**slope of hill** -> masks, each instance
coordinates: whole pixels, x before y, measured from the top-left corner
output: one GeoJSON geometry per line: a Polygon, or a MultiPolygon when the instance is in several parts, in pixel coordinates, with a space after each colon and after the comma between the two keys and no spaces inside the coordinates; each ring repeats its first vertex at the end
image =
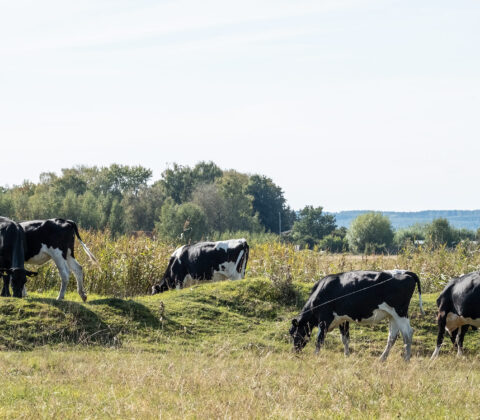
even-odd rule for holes
{"type": "MultiPolygon", "coordinates": [[[[382,213],[390,218],[393,227],[396,229],[404,228],[418,223],[422,224],[429,223],[438,218],[444,218],[448,220],[453,227],[458,228],[465,228],[471,230],[477,230],[480,226],[480,210],[426,210],[415,212],[402,212],[384,211],[382,213]]],[[[354,219],[361,214],[373,211],[371,210],[354,210],[350,211],[343,211],[335,213],[330,213],[335,215],[338,226],[344,226],[348,228],[354,219]]]]}

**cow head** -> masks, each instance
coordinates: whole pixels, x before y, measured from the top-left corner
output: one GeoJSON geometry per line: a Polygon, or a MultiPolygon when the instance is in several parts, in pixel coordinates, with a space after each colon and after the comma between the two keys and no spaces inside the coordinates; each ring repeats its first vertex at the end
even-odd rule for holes
{"type": "Polygon", "coordinates": [[[163,281],[158,284],[156,284],[152,286],[152,290],[151,294],[154,295],[158,293],[161,293],[168,290],[168,286],[167,286],[165,281],[161,280],[163,281]]]}
{"type": "Polygon", "coordinates": [[[27,276],[33,276],[39,273],[32,272],[23,268],[11,268],[7,270],[10,276],[13,294],[14,297],[21,298],[23,295],[24,284],[25,285],[27,281],[27,276]]]}
{"type": "Polygon", "coordinates": [[[292,325],[289,331],[291,336],[293,340],[294,350],[298,352],[302,350],[305,346],[310,338],[311,332],[311,328],[309,323],[304,321],[301,319],[294,318],[292,321],[292,325]]]}

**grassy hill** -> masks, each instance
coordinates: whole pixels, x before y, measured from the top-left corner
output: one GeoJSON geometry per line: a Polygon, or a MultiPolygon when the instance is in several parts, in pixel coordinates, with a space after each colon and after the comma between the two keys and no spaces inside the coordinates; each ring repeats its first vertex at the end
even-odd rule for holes
{"type": "Polygon", "coordinates": [[[0,299],[0,367],[0,418],[57,418],[150,418],[154,417],[179,418],[299,418],[333,417],[337,418],[454,416],[463,417],[480,413],[475,403],[480,383],[480,369],[478,334],[469,333],[465,341],[468,352],[465,359],[456,359],[448,342],[435,364],[427,360],[433,350],[436,335],[434,294],[425,296],[426,317],[420,318],[417,298],[412,299],[411,308],[412,325],[415,329],[412,361],[406,365],[401,358],[401,339],[397,342],[387,363],[376,361],[386,343],[388,326],[351,326],[352,355],[345,359],[338,330],[329,334],[320,355],[314,356],[314,346],[311,342],[301,354],[293,354],[288,338],[288,330],[292,316],[296,315],[309,293],[310,285],[296,284],[296,293],[289,304],[282,303],[277,292],[265,278],[256,278],[239,281],[203,284],[154,296],[144,296],[128,300],[91,295],[87,304],[80,303],[78,295],[69,293],[65,302],[54,301],[54,291],[41,294],[32,293],[28,299],[0,299]],[[448,389],[455,389],[463,392],[442,392],[448,389]]]}

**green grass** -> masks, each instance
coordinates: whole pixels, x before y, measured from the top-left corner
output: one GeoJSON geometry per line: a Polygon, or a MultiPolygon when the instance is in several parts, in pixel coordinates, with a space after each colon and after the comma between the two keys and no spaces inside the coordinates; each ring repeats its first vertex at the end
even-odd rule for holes
{"type": "Polygon", "coordinates": [[[429,361],[436,340],[435,305],[436,295],[424,295],[425,317],[420,317],[416,294],[410,305],[411,322],[414,329],[413,357],[409,364],[403,363],[401,339],[394,347],[386,363],[377,360],[386,343],[388,327],[386,323],[373,327],[351,325],[352,356],[345,359],[338,330],[328,334],[325,347],[318,356],[314,356],[314,344],[310,342],[300,355],[292,353],[288,333],[291,318],[298,313],[309,293],[310,285],[295,283],[297,300],[290,305],[279,303],[279,297],[267,279],[255,278],[241,281],[208,283],[158,295],[124,299],[91,295],[85,305],[73,291],[63,303],[54,299],[55,291],[40,294],[32,292],[27,299],[0,299],[0,385],[0,418],[261,418],[371,418],[478,417],[480,411],[476,404],[480,381],[479,335],[469,332],[465,340],[466,358],[457,359],[448,340],[436,362],[429,361]]]}

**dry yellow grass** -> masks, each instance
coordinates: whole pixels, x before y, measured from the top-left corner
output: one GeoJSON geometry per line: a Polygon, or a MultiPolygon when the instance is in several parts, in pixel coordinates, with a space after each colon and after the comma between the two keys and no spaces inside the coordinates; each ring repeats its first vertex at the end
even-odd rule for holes
{"type": "MultiPolygon", "coordinates": [[[[263,276],[279,278],[290,277],[293,281],[313,282],[328,274],[360,269],[379,270],[398,268],[411,270],[419,274],[425,292],[435,292],[440,290],[450,277],[480,269],[480,247],[461,244],[453,250],[440,247],[436,249],[419,247],[406,249],[397,255],[366,255],[332,254],[306,250],[296,251],[294,246],[277,242],[267,243],[252,243],[246,276],[251,277],[263,276]]],[[[85,269],[85,284],[87,292],[121,297],[141,295],[149,292],[152,285],[161,279],[175,246],[145,237],[120,237],[114,240],[105,232],[82,232],[82,236],[99,261],[100,268],[91,264],[77,241],[76,256],[85,269]]],[[[58,271],[52,262],[40,268],[40,276],[29,280],[28,285],[29,290],[45,291],[52,288],[59,289],[60,283],[58,271]]],[[[72,291],[77,287],[73,278],[68,289],[72,291]]]]}
{"type": "Polygon", "coordinates": [[[95,351],[55,351],[44,349],[26,353],[1,353],[0,358],[0,418],[270,418],[478,418],[480,411],[478,404],[478,393],[480,385],[480,361],[478,357],[463,359],[441,358],[432,364],[425,358],[415,358],[408,365],[396,354],[384,364],[369,356],[359,354],[346,358],[340,354],[327,350],[315,357],[309,352],[298,357],[290,353],[259,353],[246,351],[240,356],[233,356],[228,343],[210,356],[201,347],[198,351],[175,349],[163,354],[148,352],[126,352],[117,350],[95,351]]]}

